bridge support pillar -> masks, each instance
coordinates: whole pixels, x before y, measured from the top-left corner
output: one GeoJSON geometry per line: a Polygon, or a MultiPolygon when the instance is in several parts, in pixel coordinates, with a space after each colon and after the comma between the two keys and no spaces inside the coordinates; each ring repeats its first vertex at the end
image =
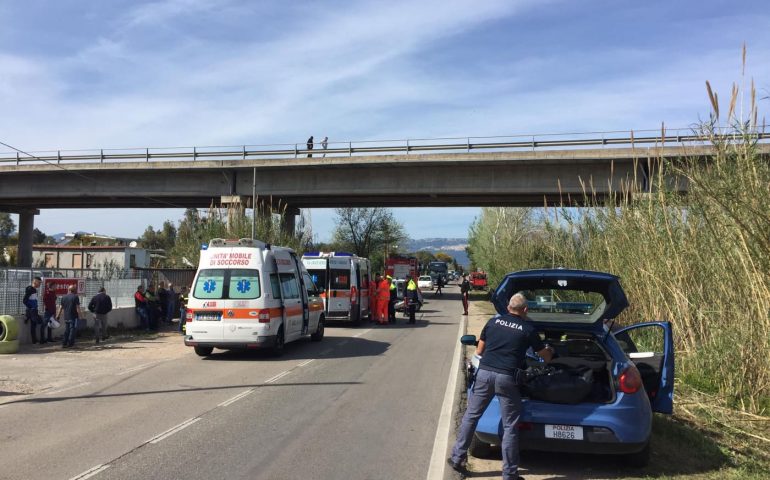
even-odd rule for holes
{"type": "Polygon", "coordinates": [[[300,211],[298,208],[292,207],[286,207],[281,213],[281,234],[288,236],[293,236],[295,232],[296,226],[296,216],[299,215],[300,211]]]}
{"type": "Polygon", "coordinates": [[[17,267],[32,268],[33,239],[34,231],[34,216],[41,212],[38,210],[21,210],[19,213],[19,229],[17,259],[17,267]]]}

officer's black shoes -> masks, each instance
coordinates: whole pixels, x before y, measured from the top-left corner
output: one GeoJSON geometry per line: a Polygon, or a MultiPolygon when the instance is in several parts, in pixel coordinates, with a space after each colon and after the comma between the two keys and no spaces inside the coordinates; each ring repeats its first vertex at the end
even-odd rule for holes
{"type": "Polygon", "coordinates": [[[451,456],[450,458],[447,458],[447,464],[455,471],[464,475],[467,475],[468,473],[466,466],[462,463],[456,463],[452,460],[451,456]]]}

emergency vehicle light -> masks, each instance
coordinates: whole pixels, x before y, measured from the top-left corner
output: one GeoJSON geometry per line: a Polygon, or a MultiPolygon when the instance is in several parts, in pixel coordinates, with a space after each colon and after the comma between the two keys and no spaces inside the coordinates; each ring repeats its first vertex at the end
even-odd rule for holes
{"type": "Polygon", "coordinates": [[[353,257],[354,255],[350,253],[346,252],[333,252],[334,257],[335,256],[342,257],[353,257]]]}

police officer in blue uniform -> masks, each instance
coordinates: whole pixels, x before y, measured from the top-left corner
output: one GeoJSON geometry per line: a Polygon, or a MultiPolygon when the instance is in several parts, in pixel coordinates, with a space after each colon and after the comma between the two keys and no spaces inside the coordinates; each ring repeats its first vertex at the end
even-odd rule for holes
{"type": "Polygon", "coordinates": [[[503,467],[502,475],[503,480],[516,480],[521,478],[518,474],[519,455],[517,426],[521,410],[521,398],[519,388],[525,367],[525,354],[529,347],[548,363],[553,357],[553,349],[543,344],[537,332],[527,319],[527,299],[522,293],[512,295],[507,307],[508,313],[504,315],[497,315],[489,320],[481,332],[476,351],[481,358],[475,381],[451,456],[447,461],[454,470],[466,474],[467,452],[479,420],[494,396],[498,396],[503,427],[502,448],[503,467]]]}

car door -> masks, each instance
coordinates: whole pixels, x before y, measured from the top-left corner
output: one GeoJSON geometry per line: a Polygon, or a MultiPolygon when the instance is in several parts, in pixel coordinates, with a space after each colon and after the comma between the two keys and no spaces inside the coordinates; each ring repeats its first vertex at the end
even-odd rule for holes
{"type": "Polygon", "coordinates": [[[283,302],[285,320],[287,325],[286,331],[286,340],[290,341],[300,336],[303,320],[303,308],[301,295],[297,279],[295,273],[279,273],[283,302]]]}
{"type": "Polygon", "coordinates": [[[650,399],[652,410],[656,412],[671,414],[673,409],[674,371],[675,365],[672,326],[670,322],[650,322],[637,324],[617,330],[613,335],[630,360],[634,362],[641,375],[645,389],[650,399]]]}

